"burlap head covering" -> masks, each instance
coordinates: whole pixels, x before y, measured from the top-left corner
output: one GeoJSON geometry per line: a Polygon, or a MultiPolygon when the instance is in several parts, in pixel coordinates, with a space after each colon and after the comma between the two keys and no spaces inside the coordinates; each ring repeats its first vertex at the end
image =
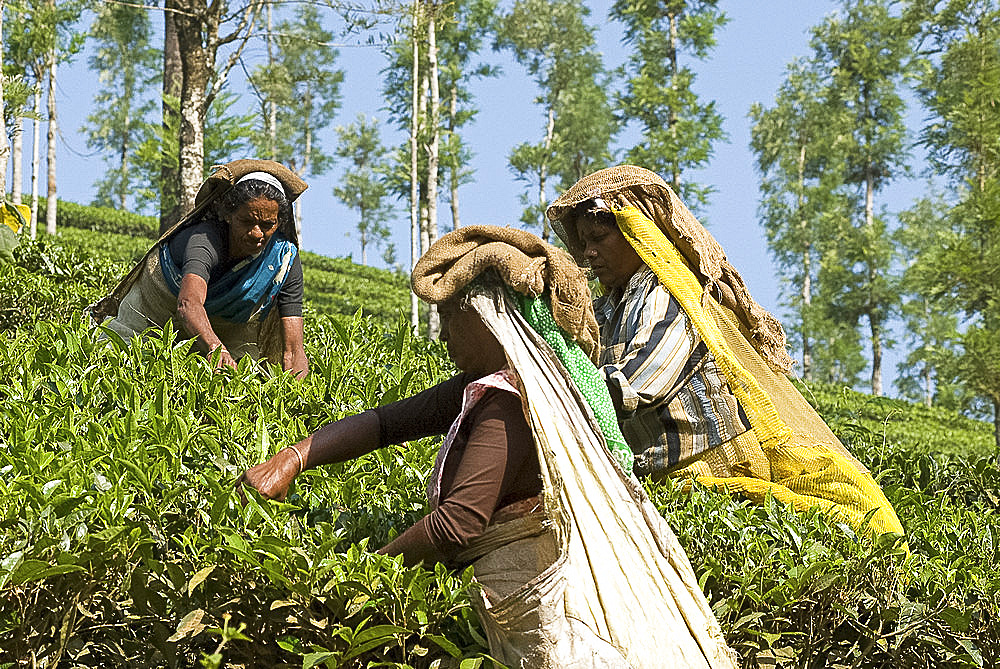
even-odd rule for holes
{"type": "MultiPolygon", "coordinates": [[[[212,166],[212,172],[199,189],[195,199],[194,209],[189,212],[177,223],[165,232],[146,254],[118,284],[111,293],[86,309],[93,319],[100,324],[107,317],[117,315],[119,305],[138,277],[141,270],[151,254],[158,251],[160,244],[170,239],[180,230],[201,220],[201,216],[210,205],[221,195],[228,190],[242,177],[252,172],[265,172],[277,178],[284,190],[287,200],[291,203],[308,188],[307,184],[293,172],[282,164],[270,160],[240,159],[221,165],[212,166]]],[[[297,236],[293,226],[291,230],[282,228],[282,233],[290,240],[298,246],[297,236]]]]}
{"type": "Polygon", "coordinates": [[[794,362],[787,353],[785,333],[779,321],[754,300],[736,269],[729,263],[721,246],[699,222],[662,178],[650,170],[633,165],[620,165],[598,171],[581,179],[549,206],[546,213],[557,233],[580,265],[586,264],[573,210],[576,205],[595,199],[594,209],[611,211],[625,207],[635,207],[656,224],[659,229],[678,250],[706,290],[712,292],[720,302],[732,310],[749,333],[754,347],[769,363],[786,373],[794,362]]]}
{"type": "Polygon", "coordinates": [[[521,294],[536,297],[549,290],[554,320],[582,349],[595,363],[599,353],[599,331],[594,314],[589,289],[584,272],[567,253],[543,241],[533,234],[514,228],[480,225],[463,227],[438,239],[418,261],[413,270],[411,281],[414,294],[430,303],[441,303],[459,294],[472,281],[487,269],[495,269],[506,284],[521,294]]]}

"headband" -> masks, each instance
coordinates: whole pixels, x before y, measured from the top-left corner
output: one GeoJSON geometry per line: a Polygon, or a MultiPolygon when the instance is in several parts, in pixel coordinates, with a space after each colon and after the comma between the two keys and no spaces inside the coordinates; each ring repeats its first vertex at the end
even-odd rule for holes
{"type": "Polygon", "coordinates": [[[285,195],[284,189],[280,181],[274,176],[269,173],[262,171],[255,171],[247,174],[237,180],[234,186],[245,181],[251,180],[255,180],[263,182],[273,186],[278,189],[279,192],[285,195]]]}

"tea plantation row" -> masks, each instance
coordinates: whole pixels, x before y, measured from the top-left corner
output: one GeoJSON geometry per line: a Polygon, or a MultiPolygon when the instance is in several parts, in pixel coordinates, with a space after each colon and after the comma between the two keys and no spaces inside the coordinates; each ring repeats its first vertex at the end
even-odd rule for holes
{"type": "MultiPolygon", "coordinates": [[[[452,373],[441,346],[412,335],[403,320],[309,312],[306,346],[314,371],[304,382],[244,365],[218,374],[170,332],[127,345],[94,331],[72,314],[109,286],[146,241],[89,233],[57,247],[21,249],[20,267],[0,264],[0,286],[19,286],[17,309],[0,302],[0,621],[0,666],[132,667],[137,666],[310,666],[471,667],[493,664],[469,602],[470,574],[406,567],[370,552],[427,511],[422,489],[437,444],[429,439],[381,451],[357,461],[306,473],[286,503],[239,502],[232,486],[240,471],[330,420],[423,388],[452,373]],[[32,286],[44,286],[45,309],[30,311],[32,286]]],[[[994,665],[1000,637],[1000,553],[997,493],[1000,477],[988,425],[832,388],[816,387],[805,390],[849,446],[875,472],[906,527],[908,549],[859,535],[817,513],[796,515],[774,503],[758,507],[699,487],[649,486],[649,492],[685,547],[729,641],[746,667],[970,667],[994,665]]],[[[397,282],[405,307],[405,281],[397,282]]]]}

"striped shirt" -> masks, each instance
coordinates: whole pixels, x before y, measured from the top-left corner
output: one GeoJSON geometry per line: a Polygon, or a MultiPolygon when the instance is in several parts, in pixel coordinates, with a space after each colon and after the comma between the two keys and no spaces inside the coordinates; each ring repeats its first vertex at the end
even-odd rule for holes
{"type": "Polygon", "coordinates": [[[727,385],[720,369],[677,302],[661,284],[653,271],[644,265],[625,285],[594,301],[594,309],[601,332],[602,349],[600,366],[618,414],[623,434],[636,456],[634,470],[637,475],[664,475],[706,450],[717,446],[750,429],[749,421],[727,385]]]}

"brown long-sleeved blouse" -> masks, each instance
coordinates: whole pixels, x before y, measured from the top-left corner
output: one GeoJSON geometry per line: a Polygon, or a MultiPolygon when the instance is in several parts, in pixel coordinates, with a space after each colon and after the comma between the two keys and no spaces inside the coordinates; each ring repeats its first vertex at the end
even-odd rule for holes
{"type": "MultiPolygon", "coordinates": [[[[466,415],[444,463],[439,506],[379,551],[392,555],[402,554],[407,564],[415,564],[421,561],[451,563],[453,556],[472,539],[482,534],[497,509],[538,494],[541,490],[540,470],[532,434],[524,416],[519,396],[502,390],[490,389],[466,415]]],[[[409,398],[374,409],[379,419],[381,446],[438,434],[445,434],[461,411],[463,391],[468,383],[475,380],[470,374],[461,374],[409,398]]]]}

